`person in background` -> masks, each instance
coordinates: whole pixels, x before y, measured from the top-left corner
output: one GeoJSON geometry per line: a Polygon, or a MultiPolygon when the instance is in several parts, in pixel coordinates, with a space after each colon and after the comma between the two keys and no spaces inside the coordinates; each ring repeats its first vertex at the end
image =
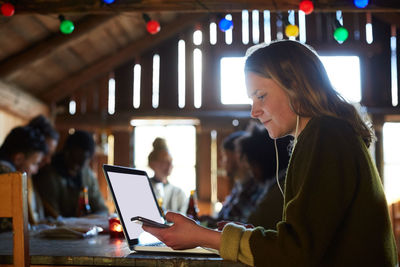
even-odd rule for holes
{"type": "Polygon", "coordinates": [[[274,141],[270,138],[266,129],[256,123],[251,123],[247,130],[248,134],[242,136],[235,140],[236,148],[239,157],[239,161],[249,169],[251,174],[249,179],[243,184],[244,189],[240,196],[234,204],[230,214],[224,214],[222,209],[217,219],[218,229],[230,221],[245,224],[251,224],[255,221],[260,223],[256,225],[276,227],[274,225],[282,219],[283,201],[283,195],[279,189],[280,185],[284,183],[284,178],[289,159],[289,146],[291,138],[287,137],[281,139],[277,142],[279,168],[278,178],[281,182],[277,185],[276,168],[276,160],[274,150],[274,141]],[[261,203],[265,209],[255,213],[261,203]],[[251,214],[253,216],[252,221],[248,221],[251,214]],[[266,204],[262,201],[267,198],[266,204]],[[239,213],[242,216],[234,216],[239,213]]]}
{"type": "Polygon", "coordinates": [[[173,167],[172,162],[172,158],[169,152],[165,139],[157,137],[153,142],[153,149],[148,156],[148,164],[150,168],[154,171],[154,176],[150,180],[152,186],[158,202],[161,207],[165,210],[173,211],[178,212],[185,214],[187,209],[188,199],[185,193],[180,188],[169,183],[168,178],[170,175],[173,167]]]}
{"type": "Polygon", "coordinates": [[[49,120],[43,115],[39,115],[30,120],[29,124],[27,125],[38,130],[42,133],[45,138],[46,143],[48,148],[48,152],[45,155],[40,163],[39,168],[41,168],[51,162],[51,159],[56,150],[58,144],[59,138],[59,134],[55,129],[49,120]]]}
{"type": "MultiPolygon", "coordinates": [[[[39,169],[44,167],[46,165],[51,163],[51,159],[56,150],[58,144],[59,138],[59,133],[55,129],[50,122],[44,115],[39,115],[30,120],[29,124],[27,125],[41,132],[45,139],[48,148],[47,152],[43,157],[39,165],[39,169]]],[[[45,213],[42,201],[37,192],[37,190],[33,184],[32,177],[28,175],[28,218],[31,225],[36,225],[40,223],[46,222],[45,213]]]]}
{"type": "Polygon", "coordinates": [[[218,249],[221,257],[227,260],[240,261],[252,266],[396,266],[398,262],[396,245],[385,196],[381,180],[369,153],[368,148],[374,137],[372,130],[360,117],[355,108],[338,94],[331,84],[325,69],[316,52],[306,45],[293,40],[281,40],[253,47],[249,50],[245,65],[245,73],[247,92],[252,101],[251,115],[262,123],[268,131],[271,138],[276,139],[290,135],[295,138],[285,182],[283,217],[274,230],[261,227],[248,229],[234,223],[228,223],[221,232],[208,229],[181,215],[172,212],[166,213],[166,219],[174,224],[168,228],[141,227],[175,250],[200,246],[218,249]]]}
{"type": "MultiPolygon", "coordinates": [[[[16,127],[9,132],[0,148],[0,173],[6,173],[18,171],[23,173],[24,171],[29,176],[34,174],[38,171],[41,160],[47,152],[47,147],[45,139],[41,133],[32,127],[26,126],[22,127],[16,127]]],[[[0,218],[0,231],[12,230],[11,218],[0,218]]]]}
{"type": "Polygon", "coordinates": [[[85,215],[94,214],[108,215],[108,210],[99,189],[98,182],[94,174],[90,168],[89,164],[95,150],[95,143],[92,134],[83,130],[78,130],[68,136],[61,151],[53,156],[51,163],[43,167],[34,178],[34,183],[42,199],[45,209],[46,215],[54,218],[65,217],[77,217],[85,215]],[[90,210],[83,211],[80,203],[83,193],[87,195],[90,207],[90,210]]]}
{"type": "Polygon", "coordinates": [[[275,229],[278,222],[282,220],[283,206],[283,190],[285,182],[286,171],[290,157],[289,153],[292,137],[288,136],[276,140],[276,147],[278,154],[278,172],[276,172],[277,166],[277,159],[275,153],[275,144],[273,139],[269,137],[267,129],[258,124],[254,124],[251,130],[251,136],[246,136],[238,140],[239,153],[243,155],[247,160],[253,171],[255,179],[260,185],[261,190],[256,198],[256,202],[249,212],[244,223],[260,226],[269,229],[275,229]]]}
{"type": "Polygon", "coordinates": [[[244,213],[255,203],[251,203],[248,196],[254,193],[257,189],[257,184],[253,182],[252,174],[249,166],[246,161],[241,160],[236,147],[235,141],[240,138],[250,134],[246,131],[236,131],[227,136],[222,143],[222,162],[227,174],[228,178],[234,182],[233,187],[229,195],[225,199],[221,209],[218,213],[216,218],[208,215],[204,215],[199,218],[200,222],[208,227],[213,228],[217,227],[217,222],[223,220],[243,221],[245,217],[244,213]]]}

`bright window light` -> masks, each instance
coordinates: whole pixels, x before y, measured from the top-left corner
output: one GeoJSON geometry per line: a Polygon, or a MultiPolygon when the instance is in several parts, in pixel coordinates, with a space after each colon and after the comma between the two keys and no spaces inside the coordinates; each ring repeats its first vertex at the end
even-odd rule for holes
{"type": "Polygon", "coordinates": [[[193,79],[194,83],[194,104],[195,108],[200,108],[202,104],[202,56],[202,52],[200,49],[196,48],[193,53],[193,67],[194,75],[193,79]]]}
{"type": "Polygon", "coordinates": [[[247,95],[246,91],[244,75],[244,69],[245,57],[223,57],[220,62],[221,78],[221,103],[226,105],[233,104],[251,104],[250,100],[247,95]]]}
{"type": "Polygon", "coordinates": [[[269,10],[265,10],[263,11],[264,23],[264,42],[268,44],[269,43],[271,42],[271,29],[270,16],[270,12],[269,10]]]}
{"type": "Polygon", "coordinates": [[[320,56],[321,60],[324,65],[329,77],[332,84],[336,91],[340,93],[347,101],[354,103],[361,101],[361,84],[360,65],[359,56],[320,56]]]}
{"type": "Polygon", "coordinates": [[[141,79],[141,65],[139,64],[135,64],[133,69],[134,75],[133,88],[134,86],[133,93],[133,107],[137,109],[138,108],[140,107],[140,97],[141,79]]]}
{"type": "Polygon", "coordinates": [[[185,57],[185,41],[183,40],[179,40],[178,45],[178,107],[180,108],[184,108],[185,106],[185,94],[186,86],[185,88],[186,83],[185,79],[186,79],[185,57]]]}
{"type": "MultiPolygon", "coordinates": [[[[232,45],[233,33],[233,28],[229,28],[231,29],[225,31],[225,40],[226,44],[230,45],[231,43],[232,45]]],[[[230,14],[228,14],[224,17],[228,20],[231,20],[232,22],[232,15],[230,14]]]]}
{"type": "Polygon", "coordinates": [[[74,115],[76,112],[76,102],[73,100],[72,99],[69,103],[69,114],[74,115]]]}
{"type": "Polygon", "coordinates": [[[244,44],[248,44],[249,42],[249,14],[248,10],[242,10],[242,43],[244,44]]]}
{"type": "Polygon", "coordinates": [[[366,41],[369,45],[370,44],[373,42],[373,36],[372,25],[371,23],[367,23],[366,26],[366,41]]]}
{"type": "Polygon", "coordinates": [[[160,65],[160,56],[157,54],[156,53],[153,57],[153,69],[152,88],[152,104],[153,108],[158,108],[159,104],[159,85],[160,65]]]}
{"type": "Polygon", "coordinates": [[[305,18],[306,16],[304,12],[300,10],[298,13],[299,23],[299,41],[302,43],[306,43],[306,20],[305,18]]]}
{"type": "Polygon", "coordinates": [[[116,79],[113,78],[109,79],[108,88],[108,113],[111,115],[115,113],[115,80],[116,79]]]}
{"type": "Polygon", "coordinates": [[[213,23],[210,23],[210,43],[211,45],[215,45],[217,42],[217,24],[215,22],[211,22],[213,23]]]}
{"type": "Polygon", "coordinates": [[[189,196],[190,190],[196,189],[196,172],[195,168],[196,164],[196,129],[194,125],[187,125],[172,121],[166,122],[161,122],[161,124],[152,124],[150,120],[148,124],[144,124],[135,127],[134,150],[134,166],[139,169],[144,169],[151,178],[155,173],[148,167],[148,156],[152,149],[152,143],[156,137],[160,137],[165,138],[173,160],[173,167],[172,172],[168,179],[170,183],[179,187],[189,196]]]}
{"type": "Polygon", "coordinates": [[[195,45],[199,45],[202,44],[202,31],[200,30],[196,30],[193,34],[193,42],[195,45]]]}
{"type": "MultiPolygon", "coordinates": [[[[360,64],[358,56],[320,56],[321,59],[326,69],[331,82],[335,89],[346,99],[350,102],[355,103],[360,102],[361,98],[361,91],[360,64]]],[[[221,80],[221,103],[226,105],[233,104],[251,104],[251,102],[247,95],[244,79],[244,69],[245,57],[225,57],[220,60],[221,80]]]]}
{"type": "Polygon", "coordinates": [[[400,140],[398,137],[400,134],[400,123],[396,122],[388,122],[383,124],[383,140],[384,162],[384,185],[386,197],[389,204],[400,200],[400,180],[398,178],[400,171],[400,158],[398,155],[398,149],[400,146],[400,140]]]}
{"type": "Polygon", "coordinates": [[[252,39],[254,44],[260,43],[259,42],[260,33],[259,26],[259,11],[257,10],[253,10],[252,13],[252,39]]]}
{"type": "Polygon", "coordinates": [[[398,103],[398,86],[397,57],[397,38],[396,36],[392,36],[390,40],[391,46],[391,85],[392,101],[392,105],[397,107],[398,103]]]}

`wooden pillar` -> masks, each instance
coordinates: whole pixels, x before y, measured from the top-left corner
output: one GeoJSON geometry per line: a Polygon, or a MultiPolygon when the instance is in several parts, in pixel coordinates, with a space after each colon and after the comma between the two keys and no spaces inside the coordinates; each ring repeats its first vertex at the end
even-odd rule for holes
{"type": "Polygon", "coordinates": [[[117,115],[120,112],[132,110],[133,106],[133,70],[134,62],[131,61],[127,63],[120,66],[116,69],[114,73],[115,83],[115,111],[117,115]]]}
{"type": "Polygon", "coordinates": [[[116,129],[111,132],[114,136],[114,164],[117,165],[131,167],[133,166],[133,145],[132,130],[128,127],[126,128],[122,129],[116,129]]]}
{"type": "Polygon", "coordinates": [[[197,132],[197,148],[196,167],[197,179],[196,184],[197,192],[199,200],[206,201],[210,201],[211,193],[211,157],[210,153],[211,141],[210,129],[199,129],[197,132]]]}

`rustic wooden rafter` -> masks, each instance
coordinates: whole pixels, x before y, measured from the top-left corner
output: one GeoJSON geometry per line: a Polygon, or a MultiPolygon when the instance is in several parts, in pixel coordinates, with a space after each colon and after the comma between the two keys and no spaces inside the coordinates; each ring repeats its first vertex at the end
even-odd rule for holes
{"type": "MultiPolygon", "coordinates": [[[[299,0],[226,0],[221,1],[211,0],[170,0],[166,1],[154,0],[132,0],[116,1],[110,5],[106,5],[100,0],[88,0],[84,1],[78,0],[19,0],[16,4],[16,9],[18,13],[39,13],[43,14],[54,13],[103,13],[126,12],[142,12],[157,11],[202,12],[206,11],[217,12],[226,12],[239,11],[245,9],[251,10],[255,9],[260,10],[264,9],[281,11],[286,10],[298,9],[299,0]]],[[[364,12],[368,10],[372,11],[395,12],[400,10],[400,4],[398,0],[376,0],[371,3],[364,9],[357,8],[353,5],[353,1],[348,1],[324,0],[316,2],[315,9],[317,11],[329,12],[338,10],[347,11],[355,11],[364,12]]]]}
{"type": "Polygon", "coordinates": [[[167,39],[181,31],[185,28],[194,23],[206,15],[206,13],[198,13],[194,14],[185,14],[177,18],[163,27],[163,30],[156,35],[148,35],[145,37],[128,45],[119,51],[99,60],[93,64],[78,72],[70,76],[66,79],[55,85],[51,86],[43,91],[44,93],[38,97],[49,103],[54,103],[64,98],[84,84],[103,74],[111,71],[116,67],[125,62],[133,59],[145,51],[156,46],[161,42],[167,39]]]}
{"type": "Polygon", "coordinates": [[[69,46],[71,46],[83,36],[94,30],[110,20],[115,16],[111,14],[106,16],[94,15],[89,15],[87,16],[77,23],[76,29],[73,35],[64,35],[60,33],[56,33],[47,38],[43,41],[41,41],[27,49],[17,54],[3,60],[0,64],[0,77],[4,77],[16,71],[22,67],[28,62],[31,64],[45,56],[48,55],[57,50],[69,46]]]}

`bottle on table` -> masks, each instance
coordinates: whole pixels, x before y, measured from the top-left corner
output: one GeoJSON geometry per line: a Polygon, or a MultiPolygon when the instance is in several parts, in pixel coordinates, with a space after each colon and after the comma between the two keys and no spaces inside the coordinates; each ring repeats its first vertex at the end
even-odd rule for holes
{"type": "Polygon", "coordinates": [[[89,203],[88,188],[89,187],[85,186],[81,188],[81,189],[79,197],[78,206],[77,217],[88,215],[91,213],[91,208],[89,203]]]}
{"type": "Polygon", "coordinates": [[[191,190],[190,195],[189,202],[186,214],[187,216],[188,217],[196,221],[200,220],[199,219],[198,214],[199,210],[197,204],[197,199],[195,190],[191,190]]]}

